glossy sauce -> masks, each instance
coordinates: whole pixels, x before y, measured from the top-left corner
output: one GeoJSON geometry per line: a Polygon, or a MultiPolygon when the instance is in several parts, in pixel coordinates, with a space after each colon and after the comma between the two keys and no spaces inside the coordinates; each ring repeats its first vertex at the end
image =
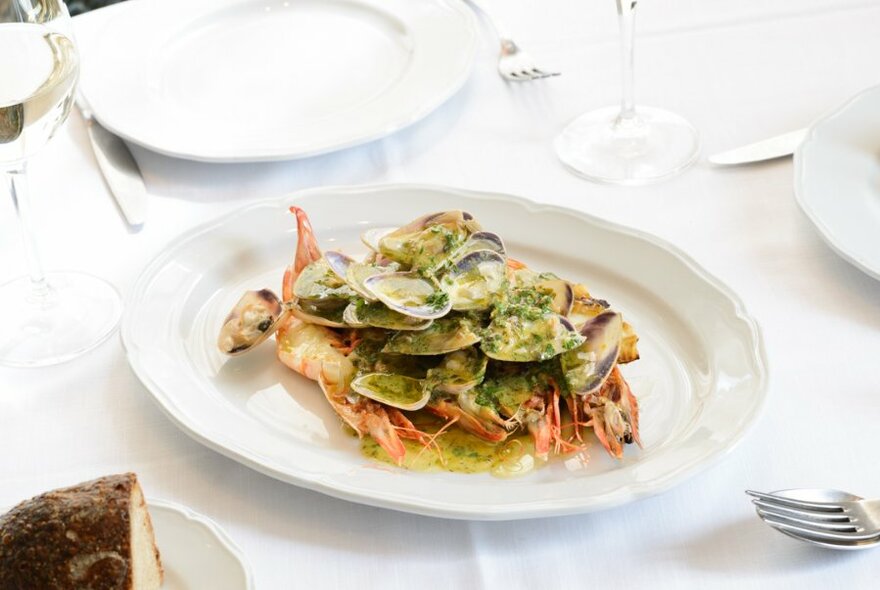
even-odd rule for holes
{"type": "MultiPolygon", "coordinates": [[[[545,462],[534,457],[534,445],[531,436],[525,432],[512,435],[505,441],[496,444],[485,441],[453,425],[453,426],[435,439],[437,445],[424,449],[420,443],[410,440],[402,440],[408,450],[402,467],[416,471],[445,471],[461,473],[475,473],[488,472],[494,476],[507,478],[527,474],[545,462]]],[[[371,459],[391,464],[395,464],[383,449],[368,435],[361,440],[361,453],[371,459]]],[[[425,432],[432,433],[442,428],[442,422],[428,417],[418,417],[416,426],[425,432]]]]}

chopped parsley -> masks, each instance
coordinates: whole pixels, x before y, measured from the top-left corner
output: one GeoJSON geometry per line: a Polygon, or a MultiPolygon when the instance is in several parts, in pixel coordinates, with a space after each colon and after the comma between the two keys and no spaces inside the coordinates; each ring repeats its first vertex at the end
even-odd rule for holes
{"type": "Polygon", "coordinates": [[[443,291],[436,291],[427,296],[425,303],[434,310],[438,310],[447,306],[449,302],[449,297],[447,293],[443,291]]]}

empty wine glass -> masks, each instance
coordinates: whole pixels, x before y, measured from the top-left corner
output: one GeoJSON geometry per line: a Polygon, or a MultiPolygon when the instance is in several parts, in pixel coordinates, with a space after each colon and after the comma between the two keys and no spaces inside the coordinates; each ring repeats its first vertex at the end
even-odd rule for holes
{"type": "Polygon", "coordinates": [[[575,173],[595,181],[624,184],[644,184],[664,179],[679,173],[695,161],[699,148],[697,131],[683,118],[666,110],[635,105],[633,70],[635,0],[617,0],[621,39],[622,99],[620,106],[608,107],[586,113],[573,120],[555,140],[556,153],[564,164],[575,173]]]}
{"type": "Polygon", "coordinates": [[[8,186],[19,219],[29,275],[0,284],[0,364],[19,366],[42,366],[66,361],[88,351],[106,338],[118,323],[122,305],[117,290],[101,279],[79,272],[44,272],[38,255],[33,227],[35,215],[28,198],[26,171],[28,159],[45,144],[68,116],[77,84],[79,69],[78,55],[71,31],[70,17],[62,0],[0,0],[0,168],[4,185],[8,186]]]}

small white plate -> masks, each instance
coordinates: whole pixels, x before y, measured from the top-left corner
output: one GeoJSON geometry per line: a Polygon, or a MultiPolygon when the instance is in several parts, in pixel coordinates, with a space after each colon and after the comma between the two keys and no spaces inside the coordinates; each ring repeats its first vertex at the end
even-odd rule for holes
{"type": "Polygon", "coordinates": [[[462,86],[470,71],[476,47],[477,29],[474,14],[458,0],[141,0],[119,7],[84,48],[82,89],[100,122],[114,133],[157,152],[189,159],[224,162],[276,160],[310,156],[366,142],[389,134],[426,116],[462,86]]]}
{"type": "Polygon", "coordinates": [[[170,418],[196,440],[263,473],[294,484],[353,501],[433,516],[498,520],[585,512],[617,505],[666,490],[729,451],[755,421],[766,392],[766,363],[758,328],[735,296],[678,249],[649,235],[568,210],[505,195],[417,185],[319,188],[281,199],[252,204],[195,229],[171,243],[144,271],[131,291],[122,325],[122,339],[132,368],[170,418]],[[295,222],[287,207],[294,201],[308,212],[322,248],[363,253],[359,235],[365,228],[402,224],[427,212],[461,208],[474,214],[486,229],[501,234],[511,255],[535,268],[587,284],[594,295],[611,301],[637,329],[641,359],[622,368],[640,401],[643,451],[628,446],[623,461],[615,462],[594,444],[589,463],[558,460],[516,480],[497,479],[487,474],[419,473],[373,462],[360,455],[357,439],[347,435],[316,385],[277,362],[271,342],[235,359],[218,352],[215,338],[224,317],[244,290],[268,287],[279,290],[283,270],[293,257],[296,241],[295,222]]]}
{"type": "Polygon", "coordinates": [[[797,200],[803,210],[829,245],[842,257],[874,278],[880,279],[880,87],[874,87],[859,94],[830,114],[814,123],[807,137],[795,153],[794,187],[797,200]]]}
{"type": "Polygon", "coordinates": [[[252,590],[254,585],[250,569],[242,552],[218,525],[206,517],[198,514],[183,506],[168,501],[149,499],[148,506],[165,574],[162,590],[192,590],[201,589],[222,590],[252,590]]]}

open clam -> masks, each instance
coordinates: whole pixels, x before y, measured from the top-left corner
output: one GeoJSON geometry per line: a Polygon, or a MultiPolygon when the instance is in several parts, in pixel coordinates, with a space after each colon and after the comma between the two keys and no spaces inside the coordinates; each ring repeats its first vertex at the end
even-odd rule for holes
{"type": "Polygon", "coordinates": [[[267,288],[257,291],[247,291],[239,300],[225,319],[218,338],[218,346],[223,353],[230,355],[236,355],[244,353],[268,338],[289,315],[276,294],[267,288]]]}
{"type": "Polygon", "coordinates": [[[470,213],[456,210],[429,214],[419,218],[381,237],[378,242],[378,251],[388,258],[417,270],[431,270],[439,267],[462,246],[469,235],[480,230],[479,225],[470,213]]]}
{"type": "Polygon", "coordinates": [[[430,390],[426,389],[422,380],[396,374],[380,373],[369,373],[356,378],[352,381],[350,386],[352,390],[364,396],[387,405],[403,410],[412,411],[421,409],[427,404],[430,398],[430,390]]]}
{"type": "Polygon", "coordinates": [[[449,297],[431,280],[411,272],[383,273],[368,277],[363,283],[365,288],[389,308],[402,314],[421,319],[434,319],[446,315],[451,309],[449,297]]]}
{"type": "Polygon", "coordinates": [[[324,256],[331,270],[355,292],[369,302],[373,302],[378,300],[374,294],[365,287],[364,282],[371,276],[395,271],[397,267],[396,262],[389,266],[381,266],[358,262],[341,252],[329,251],[324,256]]]}
{"type": "Polygon", "coordinates": [[[579,395],[585,395],[596,392],[609,377],[618,359],[623,331],[623,322],[619,313],[610,310],[601,313],[587,322],[579,331],[585,340],[580,346],[561,355],[560,364],[569,391],[579,395]]]}
{"type": "Polygon", "coordinates": [[[327,300],[296,300],[288,304],[291,313],[299,319],[305,322],[335,328],[349,327],[344,318],[344,311],[348,304],[348,300],[344,299],[329,299],[327,300]]]}
{"type": "Polygon", "coordinates": [[[383,352],[410,355],[437,355],[444,354],[471,346],[480,341],[480,337],[475,327],[468,318],[458,315],[454,315],[435,320],[431,326],[423,330],[415,332],[401,332],[392,336],[383,348],[383,352]]]}
{"type": "Polygon", "coordinates": [[[427,387],[432,390],[455,395],[473,388],[483,381],[485,375],[488,359],[476,346],[452,352],[444,356],[439,366],[431,369],[427,372],[427,387]]]}
{"type": "Polygon", "coordinates": [[[547,360],[581,345],[584,339],[567,319],[552,312],[535,316],[513,315],[495,317],[485,331],[481,345],[483,352],[492,359],[515,362],[531,362],[547,360]]]}
{"type": "Polygon", "coordinates": [[[349,326],[358,328],[363,327],[372,327],[403,331],[414,330],[424,330],[433,324],[433,319],[417,318],[402,314],[389,308],[381,302],[369,303],[361,299],[350,303],[343,311],[343,321],[349,326]]]}
{"type": "Polygon", "coordinates": [[[326,259],[322,258],[305,267],[300,273],[293,287],[293,295],[298,299],[315,300],[338,299],[349,299],[355,296],[354,291],[334,272],[326,259]]]}
{"type": "Polygon", "coordinates": [[[506,278],[506,259],[496,252],[488,250],[477,250],[466,255],[453,264],[452,268],[444,275],[440,282],[440,287],[448,295],[451,308],[457,310],[483,310],[489,308],[501,290],[506,278]]]}
{"type": "Polygon", "coordinates": [[[551,294],[552,298],[550,305],[551,310],[560,315],[567,317],[572,310],[574,301],[573,289],[570,283],[564,280],[555,278],[542,280],[535,284],[535,288],[546,293],[551,294]]]}

